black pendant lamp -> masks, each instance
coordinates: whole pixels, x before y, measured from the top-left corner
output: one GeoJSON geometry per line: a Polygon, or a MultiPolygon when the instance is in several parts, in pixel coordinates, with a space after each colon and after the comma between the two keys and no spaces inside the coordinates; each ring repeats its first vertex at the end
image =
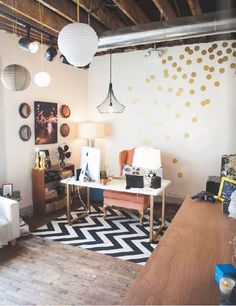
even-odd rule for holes
{"type": "Polygon", "coordinates": [[[118,101],[115,96],[113,91],[112,82],[112,56],[110,52],[110,81],[109,86],[108,93],[105,99],[101,104],[97,106],[98,111],[101,113],[121,113],[124,111],[125,107],[125,106],[118,101]]]}

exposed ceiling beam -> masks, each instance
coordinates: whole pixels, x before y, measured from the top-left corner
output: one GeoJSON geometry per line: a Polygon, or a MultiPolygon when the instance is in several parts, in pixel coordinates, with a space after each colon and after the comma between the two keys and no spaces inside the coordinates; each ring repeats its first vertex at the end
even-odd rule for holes
{"type": "Polygon", "coordinates": [[[22,0],[18,1],[6,0],[0,0],[0,7],[1,9],[22,19],[27,23],[44,30],[50,34],[57,36],[60,30],[69,22],[63,18],[47,8],[44,7],[37,2],[33,0],[22,0]]]}
{"type": "Polygon", "coordinates": [[[153,2],[156,6],[162,15],[164,16],[165,20],[169,20],[177,18],[177,16],[176,14],[169,3],[168,0],[152,0],[153,2]]]}
{"type": "MultiPolygon", "coordinates": [[[[100,1],[94,0],[80,0],[79,2],[81,7],[88,12],[89,11],[91,11],[91,15],[107,27],[107,28],[112,29],[117,29],[121,27],[124,27],[125,25],[120,19],[116,17],[116,15],[111,12],[108,13],[104,8],[104,6],[100,1]]],[[[72,0],[75,2],[76,2],[76,0],[72,0]]]]}
{"type": "Polygon", "coordinates": [[[200,5],[199,0],[187,0],[188,2],[188,4],[192,13],[192,15],[200,15],[202,14],[202,10],[200,5]]]}
{"type": "MultiPolygon", "coordinates": [[[[46,7],[67,20],[70,22],[74,22],[77,21],[77,10],[76,5],[73,1],[69,1],[61,0],[60,1],[56,0],[36,0],[46,7]]],[[[100,23],[95,22],[91,20],[90,24],[96,31],[99,34],[105,31],[105,30],[109,29],[109,27],[101,25],[100,23]]],[[[88,17],[86,13],[80,10],[80,16],[79,20],[83,23],[87,23],[88,21],[88,17]]]]}
{"type": "Polygon", "coordinates": [[[140,8],[135,2],[134,0],[128,0],[130,1],[124,0],[113,0],[113,1],[126,16],[135,24],[142,24],[149,23],[150,21],[150,20],[143,12],[140,8]]]}

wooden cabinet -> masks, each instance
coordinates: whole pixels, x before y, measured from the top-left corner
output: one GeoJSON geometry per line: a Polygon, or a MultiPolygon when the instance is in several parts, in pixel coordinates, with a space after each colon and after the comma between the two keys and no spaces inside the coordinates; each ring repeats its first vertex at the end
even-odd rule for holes
{"type": "Polygon", "coordinates": [[[38,169],[33,169],[32,171],[33,197],[33,201],[34,213],[39,214],[46,214],[62,208],[66,205],[66,192],[65,185],[60,183],[60,180],[64,178],[70,177],[74,175],[74,164],[67,164],[63,167],[56,165],[52,166],[50,169],[46,169],[42,170],[38,169]]]}

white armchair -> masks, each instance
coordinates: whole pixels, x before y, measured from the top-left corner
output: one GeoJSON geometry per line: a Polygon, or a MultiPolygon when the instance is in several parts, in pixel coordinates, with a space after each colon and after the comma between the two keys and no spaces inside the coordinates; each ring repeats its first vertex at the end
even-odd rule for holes
{"type": "Polygon", "coordinates": [[[19,208],[19,204],[17,201],[0,196],[0,247],[5,244],[9,243],[14,244],[16,240],[16,238],[20,237],[20,225],[19,208]]]}

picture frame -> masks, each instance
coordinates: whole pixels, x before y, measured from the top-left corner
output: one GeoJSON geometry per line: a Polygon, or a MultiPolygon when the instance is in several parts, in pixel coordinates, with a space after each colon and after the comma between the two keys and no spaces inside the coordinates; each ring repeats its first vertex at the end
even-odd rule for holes
{"type": "Polygon", "coordinates": [[[231,200],[230,199],[232,192],[236,190],[236,180],[234,180],[230,178],[226,177],[222,177],[220,185],[218,194],[218,198],[220,201],[229,200],[231,200]]]}
{"type": "Polygon", "coordinates": [[[2,195],[5,197],[11,197],[13,192],[13,184],[9,183],[5,183],[7,184],[2,184],[2,195]]]}

